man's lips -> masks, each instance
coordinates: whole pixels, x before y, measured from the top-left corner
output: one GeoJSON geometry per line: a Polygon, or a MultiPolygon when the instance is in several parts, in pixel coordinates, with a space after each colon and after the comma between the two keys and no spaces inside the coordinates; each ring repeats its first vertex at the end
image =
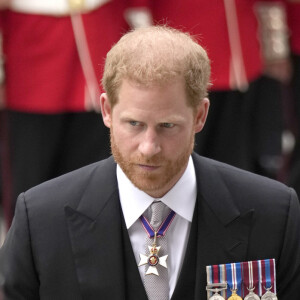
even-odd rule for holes
{"type": "Polygon", "coordinates": [[[138,164],[138,166],[144,170],[151,171],[157,170],[157,169],[161,167],[159,166],[150,165],[138,164]]]}

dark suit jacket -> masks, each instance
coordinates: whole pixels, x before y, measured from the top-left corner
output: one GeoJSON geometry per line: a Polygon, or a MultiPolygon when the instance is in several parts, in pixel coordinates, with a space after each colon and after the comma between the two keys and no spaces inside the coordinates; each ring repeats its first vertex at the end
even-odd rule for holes
{"type": "MultiPolygon", "coordinates": [[[[37,299],[74,300],[80,299],[143,300],[147,299],[133,253],[120,206],[116,175],[116,166],[112,157],[42,184],[20,195],[17,204],[15,217],[0,256],[1,272],[5,279],[4,284],[7,299],[22,299],[33,300],[37,299]]],[[[276,258],[278,299],[283,300],[294,299],[300,295],[300,213],[298,200],[293,190],[277,182],[193,154],[198,187],[197,202],[187,251],[183,267],[172,300],[193,299],[206,300],[206,265],[272,258],[276,258]]]]}

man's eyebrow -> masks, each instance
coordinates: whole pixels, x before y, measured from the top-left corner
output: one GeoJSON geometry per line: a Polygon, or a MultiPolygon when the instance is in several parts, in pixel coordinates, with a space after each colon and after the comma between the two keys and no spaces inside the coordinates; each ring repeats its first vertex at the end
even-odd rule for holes
{"type": "MultiPolygon", "coordinates": [[[[185,121],[185,119],[183,116],[179,115],[168,115],[165,117],[159,118],[156,120],[158,124],[165,123],[176,123],[185,121]]],[[[120,115],[121,120],[134,120],[143,122],[143,118],[142,116],[138,116],[130,113],[125,112],[120,115]]]]}
{"type": "Polygon", "coordinates": [[[168,116],[160,121],[159,123],[176,123],[180,122],[185,121],[185,118],[179,115],[170,115],[172,116],[168,116]]]}
{"type": "Polygon", "coordinates": [[[120,117],[122,120],[135,120],[139,119],[138,117],[133,115],[133,114],[125,112],[121,112],[120,117]]]}

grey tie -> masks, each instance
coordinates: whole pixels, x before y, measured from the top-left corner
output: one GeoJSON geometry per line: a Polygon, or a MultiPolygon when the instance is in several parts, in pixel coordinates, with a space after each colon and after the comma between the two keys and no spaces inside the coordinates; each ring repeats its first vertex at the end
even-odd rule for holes
{"type": "MultiPolygon", "coordinates": [[[[169,300],[169,289],[168,270],[160,265],[156,266],[159,276],[152,274],[145,275],[144,280],[144,284],[147,295],[149,300],[169,300]]],[[[151,211],[152,211],[150,224],[154,229],[156,231],[164,220],[166,216],[171,211],[164,203],[160,202],[153,202],[151,206],[151,211]]],[[[158,255],[160,257],[167,255],[167,242],[165,236],[157,238],[157,246],[161,246],[158,255]]],[[[149,255],[149,250],[148,246],[152,246],[154,240],[147,237],[146,240],[146,255],[149,255]]],[[[145,272],[147,271],[148,267],[146,264],[145,268],[145,272]]]]}

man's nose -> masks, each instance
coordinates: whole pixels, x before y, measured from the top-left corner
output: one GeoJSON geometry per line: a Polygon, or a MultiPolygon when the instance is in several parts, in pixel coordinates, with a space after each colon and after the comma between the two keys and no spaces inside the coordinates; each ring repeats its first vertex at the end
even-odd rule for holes
{"type": "Polygon", "coordinates": [[[141,154],[142,154],[146,157],[151,157],[157,154],[161,151],[161,148],[158,134],[157,133],[154,129],[147,129],[143,135],[140,142],[139,146],[139,150],[141,154]]]}

